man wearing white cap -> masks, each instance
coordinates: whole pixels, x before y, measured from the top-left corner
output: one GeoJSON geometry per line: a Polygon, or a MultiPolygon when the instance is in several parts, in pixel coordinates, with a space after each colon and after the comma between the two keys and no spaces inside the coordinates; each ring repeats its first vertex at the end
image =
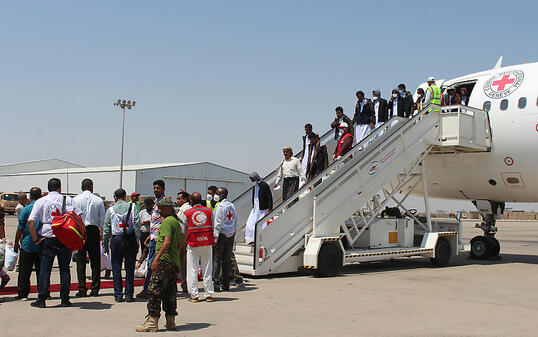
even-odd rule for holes
{"type": "MultiPolygon", "coordinates": [[[[425,106],[426,106],[431,103],[432,104],[441,105],[441,91],[439,87],[435,84],[435,80],[434,77],[429,77],[427,82],[429,87],[428,87],[426,91],[425,106]]],[[[429,112],[433,111],[436,112],[440,112],[440,110],[436,108],[431,108],[427,111],[429,112]]]]}
{"type": "Polygon", "coordinates": [[[338,159],[345,155],[345,154],[351,150],[353,141],[353,137],[351,135],[348,130],[348,125],[346,122],[342,122],[339,127],[343,131],[342,134],[338,140],[338,141],[337,145],[335,149],[334,158],[338,159]]]}

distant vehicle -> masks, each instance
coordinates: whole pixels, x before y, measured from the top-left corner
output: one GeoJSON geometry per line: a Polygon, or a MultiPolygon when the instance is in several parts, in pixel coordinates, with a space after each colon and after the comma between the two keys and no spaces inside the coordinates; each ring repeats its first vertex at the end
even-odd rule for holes
{"type": "Polygon", "coordinates": [[[3,207],[5,212],[11,215],[15,214],[15,209],[18,203],[18,194],[16,193],[0,193],[0,203],[2,207],[3,207]]]}

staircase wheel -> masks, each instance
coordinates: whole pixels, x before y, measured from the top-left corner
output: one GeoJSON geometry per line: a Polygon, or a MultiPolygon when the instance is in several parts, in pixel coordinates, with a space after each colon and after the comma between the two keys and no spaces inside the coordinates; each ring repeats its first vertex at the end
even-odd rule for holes
{"type": "Polygon", "coordinates": [[[434,266],[442,267],[447,265],[450,259],[452,251],[451,245],[447,239],[441,237],[440,239],[439,237],[435,247],[435,258],[432,258],[431,261],[434,266]]]}
{"type": "Polygon", "coordinates": [[[322,277],[330,277],[335,276],[339,273],[342,266],[342,252],[338,244],[334,243],[324,243],[321,247],[318,255],[318,259],[317,276],[322,277]]]}

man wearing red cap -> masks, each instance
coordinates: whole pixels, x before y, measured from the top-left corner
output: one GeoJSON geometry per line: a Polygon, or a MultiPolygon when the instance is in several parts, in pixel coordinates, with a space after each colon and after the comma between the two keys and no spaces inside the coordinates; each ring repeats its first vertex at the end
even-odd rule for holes
{"type": "Polygon", "coordinates": [[[139,213],[140,213],[141,209],[141,204],[140,206],[139,198],[140,194],[135,192],[133,192],[130,196],[130,203],[132,203],[136,206],[139,213]]]}
{"type": "Polygon", "coordinates": [[[337,146],[335,149],[334,158],[338,159],[345,155],[345,154],[351,150],[353,141],[353,138],[349,132],[348,124],[346,122],[342,122],[339,127],[342,131],[342,133],[339,139],[338,140],[337,146]]]}

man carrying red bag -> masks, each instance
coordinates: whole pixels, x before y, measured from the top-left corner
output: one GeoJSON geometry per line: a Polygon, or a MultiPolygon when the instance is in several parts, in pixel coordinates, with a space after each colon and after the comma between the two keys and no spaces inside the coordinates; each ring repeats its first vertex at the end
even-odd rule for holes
{"type": "Polygon", "coordinates": [[[65,208],[65,212],[77,211],[70,196],[61,196],[61,181],[57,178],[53,178],[48,181],[48,195],[36,201],[28,220],[28,225],[33,243],[40,246],[41,266],[39,277],[39,290],[38,299],[30,306],[42,308],[46,307],[45,301],[48,295],[48,291],[50,284],[50,276],[55,256],[57,257],[59,266],[61,288],[60,295],[62,308],[71,306],[69,299],[70,285],[71,281],[70,268],[70,263],[72,251],[59,241],[54,234],[52,230],[53,217],[62,215],[62,208],[65,208]],[[37,234],[35,224],[38,219],[42,224],[39,232],[37,234]]]}

